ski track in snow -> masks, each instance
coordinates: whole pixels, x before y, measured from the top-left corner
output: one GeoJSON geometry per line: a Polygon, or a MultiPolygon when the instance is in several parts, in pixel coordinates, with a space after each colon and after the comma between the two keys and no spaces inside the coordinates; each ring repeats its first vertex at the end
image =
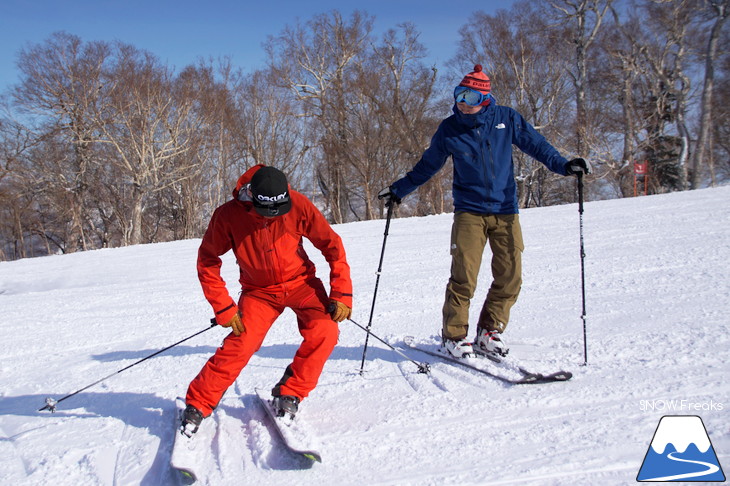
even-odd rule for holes
{"type": "MultiPolygon", "coordinates": [[[[515,357],[533,371],[571,370],[575,376],[567,383],[510,386],[413,351],[403,351],[418,362],[431,362],[432,377],[371,338],[363,373],[359,374],[365,333],[347,321],[340,324],[340,340],[313,394],[302,403],[300,416],[320,439],[323,463],[314,465],[285,451],[257,401],[253,387],[269,388],[277,382],[300,342],[294,315],[287,310],[215,412],[216,437],[200,484],[397,485],[632,485],[661,416],[671,414],[701,415],[721,464],[730,464],[730,312],[730,186],[664,195],[586,203],[584,218],[589,366],[583,364],[578,213],[576,204],[525,210],[520,214],[525,241],[523,289],[505,337],[515,357]],[[642,400],[682,400],[698,404],[721,403],[723,410],[641,410],[642,400]]],[[[0,459],[0,485],[156,485],[177,483],[168,465],[174,433],[175,396],[184,396],[186,387],[225,336],[224,329],[213,329],[60,403],[56,413],[38,412],[47,396],[60,398],[208,326],[211,311],[200,290],[195,268],[199,239],[0,263],[0,459]]],[[[452,214],[392,220],[371,330],[395,346],[408,335],[430,345],[440,333],[441,307],[450,264],[448,249],[452,214]]],[[[365,323],[369,315],[384,229],[383,220],[335,226],[345,242],[355,287],[354,320],[365,323]]],[[[475,322],[490,281],[487,249],[471,314],[475,322]]],[[[222,270],[232,295],[238,296],[237,267],[228,254],[222,270]]],[[[319,252],[305,245],[325,283],[329,272],[319,252]]]]}

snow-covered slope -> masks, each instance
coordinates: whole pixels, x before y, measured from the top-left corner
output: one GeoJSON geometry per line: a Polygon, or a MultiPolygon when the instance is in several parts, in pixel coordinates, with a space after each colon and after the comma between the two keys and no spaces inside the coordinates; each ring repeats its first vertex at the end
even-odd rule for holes
{"type": "MultiPolygon", "coordinates": [[[[289,310],[276,322],[263,346],[215,411],[218,431],[203,483],[219,485],[264,484],[335,485],[632,484],[662,415],[701,415],[721,464],[730,465],[730,187],[586,204],[584,218],[589,366],[583,366],[578,205],[523,210],[521,217],[525,241],[523,289],[505,337],[514,355],[531,368],[548,371],[562,366],[576,375],[567,383],[510,387],[410,351],[414,360],[433,362],[433,379],[417,373],[415,366],[371,338],[363,375],[359,374],[365,333],[349,322],[342,322],[340,340],[313,394],[302,405],[300,415],[320,437],[323,462],[309,467],[283,452],[255,399],[253,388],[275,385],[300,340],[293,315],[289,310]]],[[[174,479],[168,468],[173,433],[174,398],[181,395],[226,333],[216,327],[60,403],[57,413],[37,412],[49,395],[58,399],[208,326],[211,311],[200,290],[195,270],[198,239],[0,263],[0,484],[96,485],[171,484],[174,479]]],[[[371,330],[394,344],[408,334],[425,343],[435,342],[450,262],[448,251],[452,214],[392,220],[371,330]]],[[[355,285],[354,321],[367,325],[383,235],[384,220],[337,226],[347,248],[355,285]]],[[[471,316],[476,318],[490,281],[487,254],[471,316]]],[[[236,264],[227,256],[223,270],[233,296],[238,293],[236,264]]],[[[309,249],[325,281],[328,273],[320,255],[309,249]]]]}

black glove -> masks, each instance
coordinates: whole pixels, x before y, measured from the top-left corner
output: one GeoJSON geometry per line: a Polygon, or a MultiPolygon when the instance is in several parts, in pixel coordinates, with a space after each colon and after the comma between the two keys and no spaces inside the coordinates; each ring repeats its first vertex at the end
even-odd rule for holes
{"type": "Polygon", "coordinates": [[[393,204],[391,203],[399,204],[401,203],[401,199],[393,193],[390,186],[380,191],[377,195],[378,199],[384,200],[386,206],[393,204]]]}
{"type": "Polygon", "coordinates": [[[592,170],[591,166],[589,162],[582,158],[574,158],[568,162],[565,166],[566,175],[576,175],[580,173],[590,174],[592,170]]]}

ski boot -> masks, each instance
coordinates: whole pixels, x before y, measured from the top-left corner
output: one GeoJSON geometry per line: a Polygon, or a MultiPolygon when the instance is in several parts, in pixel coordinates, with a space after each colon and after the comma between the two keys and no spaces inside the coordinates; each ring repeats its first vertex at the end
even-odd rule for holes
{"type": "Polygon", "coordinates": [[[509,353],[509,349],[501,338],[501,334],[497,331],[489,331],[485,329],[479,329],[477,333],[477,337],[475,341],[475,345],[479,351],[484,354],[505,357],[509,353]]]}
{"type": "Polygon", "coordinates": [[[192,437],[197,432],[204,417],[201,412],[191,405],[187,405],[182,417],[180,430],[182,434],[188,437],[192,437]]]}
{"type": "Polygon", "coordinates": [[[298,406],[301,400],[297,397],[286,395],[281,395],[273,397],[273,406],[277,417],[287,417],[291,420],[293,420],[298,410],[298,406]]]}
{"type": "Polygon", "coordinates": [[[465,358],[473,357],[475,356],[473,347],[471,343],[465,339],[452,340],[452,339],[443,338],[442,347],[446,354],[454,358],[460,359],[465,358]]]}

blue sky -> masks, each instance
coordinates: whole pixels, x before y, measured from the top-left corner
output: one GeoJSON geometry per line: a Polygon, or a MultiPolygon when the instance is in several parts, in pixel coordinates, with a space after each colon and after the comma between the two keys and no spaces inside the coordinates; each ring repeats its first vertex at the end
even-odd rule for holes
{"type": "Polygon", "coordinates": [[[99,40],[110,41],[119,40],[154,53],[164,62],[179,69],[200,58],[229,56],[235,66],[250,72],[265,66],[265,57],[262,45],[269,35],[277,35],[287,25],[294,25],[297,19],[304,22],[317,14],[338,10],[347,18],[356,7],[375,17],[375,32],[382,32],[403,22],[412,22],[421,34],[420,40],[429,51],[429,61],[440,67],[454,54],[459,37],[458,29],[469,21],[470,15],[476,11],[510,7],[514,0],[482,0],[466,6],[443,0],[369,0],[365,2],[349,2],[341,0],[271,0],[267,1],[226,0],[0,0],[0,92],[18,81],[16,63],[19,51],[27,45],[41,42],[57,31],[65,31],[88,41],[99,40]]]}

